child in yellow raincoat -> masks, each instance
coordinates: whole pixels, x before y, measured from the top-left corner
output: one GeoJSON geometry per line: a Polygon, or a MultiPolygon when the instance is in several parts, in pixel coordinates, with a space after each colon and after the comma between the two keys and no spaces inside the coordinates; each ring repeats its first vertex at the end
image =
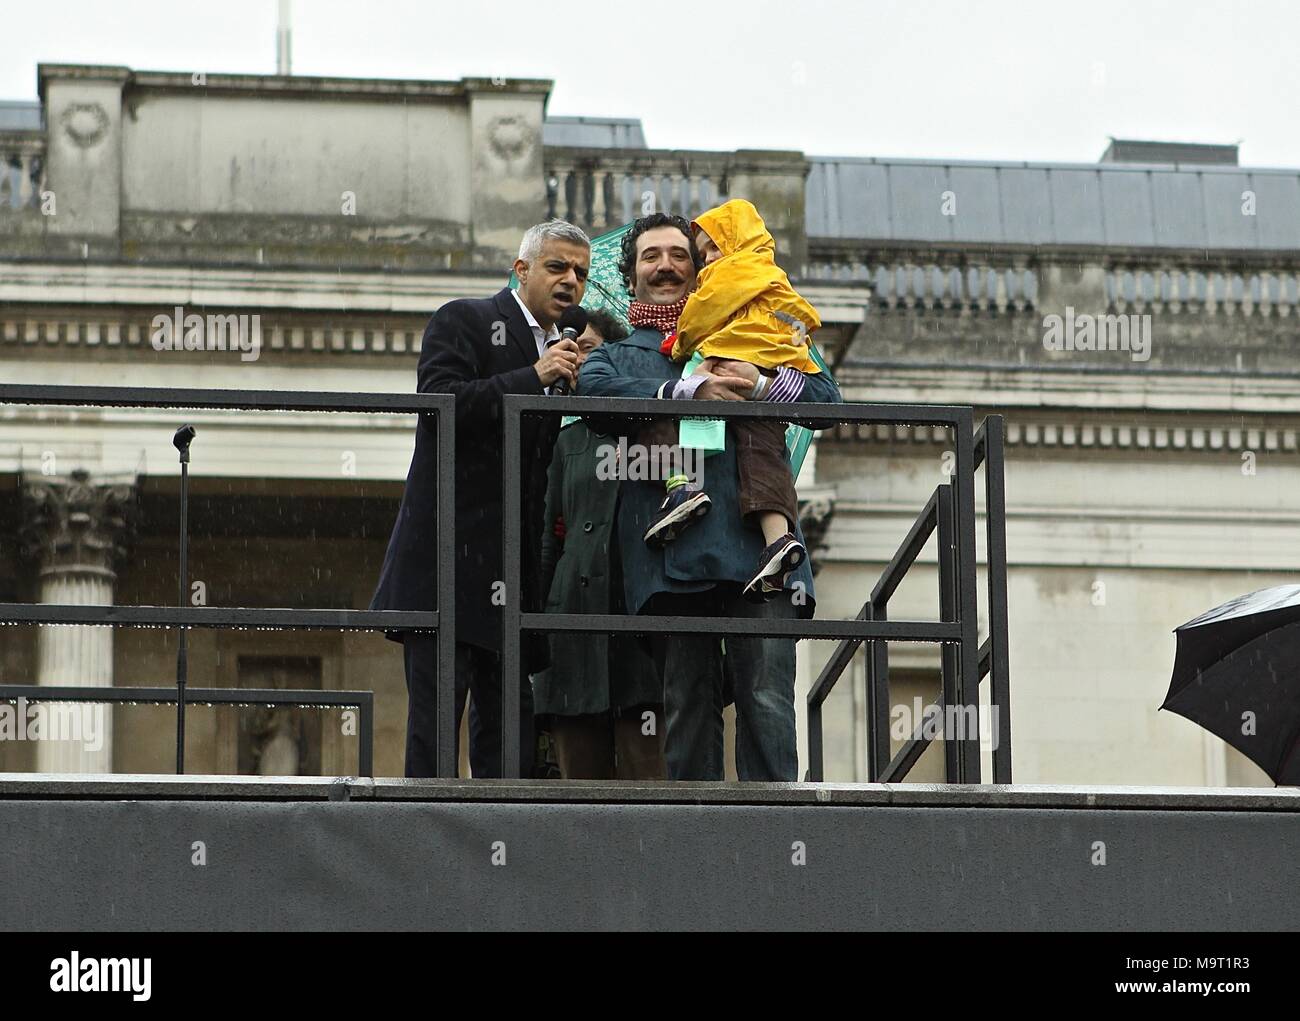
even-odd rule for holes
{"type": "MultiPolygon", "coordinates": [[[[680,316],[671,348],[672,360],[684,364],[698,352],[704,359],[695,371],[708,371],[720,359],[744,361],[757,367],[760,373],[751,399],[794,400],[802,389],[802,373],[815,374],[821,371],[808,350],[808,336],[822,324],[815,309],[793,289],[785,272],[775,262],[775,242],[755,207],[746,200],[732,200],[699,215],[690,225],[704,266],[680,316]]],[[[731,422],[738,443],[737,456],[741,513],[755,516],[764,534],[765,547],[755,575],[743,592],[752,601],[769,600],[782,591],[785,577],[808,553],[795,536],[797,498],[785,446],[786,423],[746,419],[731,422]]],[[[655,547],[673,540],[695,518],[708,511],[709,499],[704,490],[689,490],[687,476],[679,474],[668,479],[668,496],[644,538],[655,547]]]]}

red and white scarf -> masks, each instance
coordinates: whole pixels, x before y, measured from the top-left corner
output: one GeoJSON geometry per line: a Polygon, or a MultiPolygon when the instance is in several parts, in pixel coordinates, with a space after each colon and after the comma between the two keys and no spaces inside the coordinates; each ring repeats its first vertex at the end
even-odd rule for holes
{"type": "Polygon", "coordinates": [[[644,327],[652,328],[666,335],[675,333],[679,317],[684,309],[687,299],[685,295],[675,303],[666,305],[656,305],[635,300],[631,302],[628,314],[629,322],[634,329],[644,327]]]}

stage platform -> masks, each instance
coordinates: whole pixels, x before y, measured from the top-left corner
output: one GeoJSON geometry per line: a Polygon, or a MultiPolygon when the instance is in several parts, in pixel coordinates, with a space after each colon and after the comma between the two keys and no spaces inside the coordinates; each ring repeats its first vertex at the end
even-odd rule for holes
{"type": "Polygon", "coordinates": [[[0,857],[7,881],[0,927],[10,930],[689,930],[694,929],[889,930],[1271,930],[1300,928],[1300,789],[813,784],[644,783],[0,774],[0,857]]]}

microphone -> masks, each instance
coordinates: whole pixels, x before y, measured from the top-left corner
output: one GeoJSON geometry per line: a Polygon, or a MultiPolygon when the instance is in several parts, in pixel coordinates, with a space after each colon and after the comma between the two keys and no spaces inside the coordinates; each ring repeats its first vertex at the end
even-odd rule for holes
{"type": "Polygon", "coordinates": [[[180,453],[180,461],[189,462],[189,447],[196,434],[196,429],[189,423],[176,430],[172,443],[180,453]]]}
{"type": "MultiPolygon", "coordinates": [[[[560,339],[576,340],[586,330],[588,323],[588,315],[586,310],[580,306],[574,305],[565,310],[562,314],[558,322],[561,333],[560,339]]],[[[567,379],[560,378],[552,385],[551,392],[557,396],[566,396],[570,393],[567,379]]]]}

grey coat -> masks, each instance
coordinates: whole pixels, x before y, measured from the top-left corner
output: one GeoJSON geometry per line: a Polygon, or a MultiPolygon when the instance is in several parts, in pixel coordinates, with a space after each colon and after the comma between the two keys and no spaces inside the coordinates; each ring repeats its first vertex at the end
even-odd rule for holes
{"type": "MultiPolygon", "coordinates": [[[[617,444],[617,438],[596,435],[581,421],[563,428],[555,445],[546,496],[541,555],[546,613],[625,613],[617,545],[611,542],[620,490],[618,481],[598,479],[597,466],[602,444],[617,444]],[[554,533],[557,518],[563,518],[565,537],[561,542],[554,533]]],[[[535,712],[562,715],[588,714],[663,702],[662,686],[651,657],[635,637],[570,632],[550,634],[551,666],[533,677],[535,712]]]]}

